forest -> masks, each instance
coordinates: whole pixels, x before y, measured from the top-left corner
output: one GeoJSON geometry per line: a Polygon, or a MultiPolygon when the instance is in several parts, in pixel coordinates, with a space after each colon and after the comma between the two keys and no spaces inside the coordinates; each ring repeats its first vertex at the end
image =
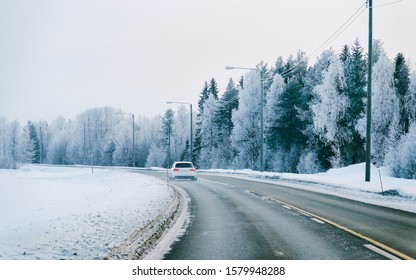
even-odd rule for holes
{"type": "MultiPolygon", "coordinates": [[[[286,59],[278,57],[272,67],[260,61],[255,70],[246,72],[239,81],[230,80],[225,90],[221,94],[214,77],[202,83],[202,90],[198,93],[199,101],[194,112],[191,138],[189,107],[184,105],[169,108],[162,114],[150,118],[138,115],[125,114],[119,109],[110,107],[94,108],[82,112],[73,120],[60,116],[51,122],[30,120],[24,124],[10,120],[0,114],[0,168],[16,168],[25,163],[42,163],[67,165],[80,164],[91,164],[103,166],[168,167],[176,160],[192,160],[197,167],[203,169],[215,168],[260,170],[261,122],[261,92],[263,88],[264,170],[277,172],[316,173],[365,161],[365,146],[367,90],[367,55],[357,39],[353,44],[344,46],[339,54],[332,49],[324,50],[310,66],[309,57],[302,51],[286,59]]],[[[375,40],[373,44],[372,73],[372,94],[371,147],[372,163],[377,167],[388,166],[394,176],[416,180],[416,73],[412,69],[402,52],[389,59],[381,41],[375,40]]]]}

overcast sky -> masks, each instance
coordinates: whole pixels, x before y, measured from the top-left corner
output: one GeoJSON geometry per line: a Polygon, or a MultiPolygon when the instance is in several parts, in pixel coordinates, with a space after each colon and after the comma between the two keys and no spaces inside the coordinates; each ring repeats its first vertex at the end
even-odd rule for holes
{"type": "MultiPolygon", "coordinates": [[[[302,49],[308,56],[323,43],[367,1],[360,0],[161,0],[0,0],[0,115],[5,115],[9,121],[16,119],[22,122],[44,120],[50,121],[60,115],[72,119],[87,108],[106,106],[119,108],[125,112],[151,117],[164,112],[168,108],[167,101],[178,101],[191,102],[196,105],[204,83],[214,77],[222,94],[230,77],[236,80],[246,72],[240,70],[226,71],[225,66],[253,67],[261,61],[273,66],[278,56],[285,58],[302,49]]],[[[416,0],[405,0],[389,5],[383,5],[397,0],[374,0],[374,38],[383,40],[385,48],[391,58],[402,51],[412,64],[416,61],[416,41],[414,31],[416,24],[416,0]]],[[[339,52],[343,44],[352,44],[357,37],[367,52],[368,10],[365,10],[353,23],[328,46],[339,52]]]]}

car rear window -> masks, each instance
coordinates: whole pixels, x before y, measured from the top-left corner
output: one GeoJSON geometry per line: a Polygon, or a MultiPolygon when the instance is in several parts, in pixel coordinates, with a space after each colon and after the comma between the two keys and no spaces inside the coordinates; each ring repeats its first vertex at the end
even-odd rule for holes
{"type": "Polygon", "coordinates": [[[174,166],[177,168],[191,168],[193,167],[191,163],[178,163],[174,166]]]}

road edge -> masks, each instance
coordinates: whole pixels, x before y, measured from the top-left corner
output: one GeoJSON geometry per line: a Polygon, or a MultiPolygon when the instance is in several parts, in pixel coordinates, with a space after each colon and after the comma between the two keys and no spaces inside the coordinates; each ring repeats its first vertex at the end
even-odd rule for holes
{"type": "Polygon", "coordinates": [[[161,259],[168,250],[185,223],[188,210],[188,198],[186,194],[183,190],[171,185],[169,186],[173,193],[173,199],[160,212],[158,216],[143,227],[136,231],[119,245],[112,248],[105,258],[107,260],[131,260],[154,259],[161,259]]]}
{"type": "Polygon", "coordinates": [[[168,253],[171,248],[172,244],[185,234],[190,222],[190,218],[189,207],[190,199],[186,192],[181,188],[177,187],[173,185],[169,185],[178,193],[178,197],[180,198],[180,203],[176,212],[175,211],[176,217],[172,221],[172,223],[165,229],[163,234],[158,240],[154,247],[150,250],[143,256],[142,260],[161,260],[168,253]]]}

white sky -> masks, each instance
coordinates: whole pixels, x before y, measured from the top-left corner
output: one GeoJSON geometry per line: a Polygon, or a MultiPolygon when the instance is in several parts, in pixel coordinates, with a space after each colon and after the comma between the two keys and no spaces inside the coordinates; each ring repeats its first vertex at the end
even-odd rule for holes
{"type": "MultiPolygon", "coordinates": [[[[5,115],[9,121],[17,118],[21,122],[43,120],[50,121],[61,115],[67,118],[73,118],[87,108],[110,106],[127,112],[150,117],[163,112],[172,105],[167,105],[165,101],[179,101],[192,102],[196,106],[203,83],[214,77],[222,94],[230,77],[237,81],[244,72],[240,70],[226,71],[225,66],[253,67],[262,60],[272,66],[279,55],[285,58],[301,49],[308,55],[323,43],[363,4],[365,0],[209,0],[40,0],[0,0],[0,115],[5,115]]],[[[385,48],[391,58],[401,51],[410,61],[416,62],[416,41],[414,37],[416,0],[404,0],[395,4],[374,8],[374,38],[383,40],[385,48]]],[[[338,53],[344,44],[352,44],[357,37],[367,52],[368,11],[366,10],[331,45],[338,53]]],[[[374,7],[398,0],[373,0],[374,7]]]]}

